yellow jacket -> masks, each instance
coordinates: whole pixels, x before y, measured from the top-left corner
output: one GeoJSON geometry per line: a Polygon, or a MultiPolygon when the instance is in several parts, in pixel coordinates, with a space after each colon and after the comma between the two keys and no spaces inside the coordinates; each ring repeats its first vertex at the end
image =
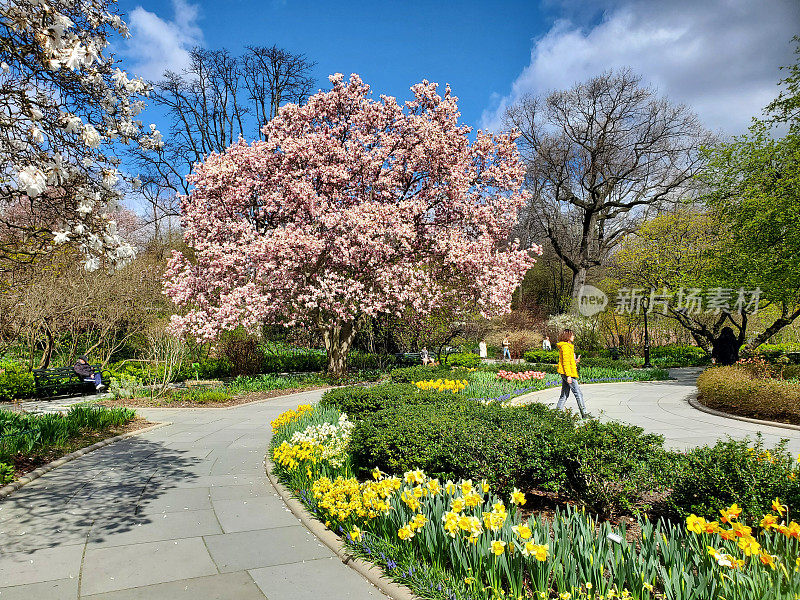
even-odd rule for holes
{"type": "Polygon", "coordinates": [[[557,370],[559,374],[565,375],[569,377],[578,378],[577,365],[575,359],[574,347],[572,343],[568,342],[557,342],[557,346],[559,353],[559,361],[557,370]]]}

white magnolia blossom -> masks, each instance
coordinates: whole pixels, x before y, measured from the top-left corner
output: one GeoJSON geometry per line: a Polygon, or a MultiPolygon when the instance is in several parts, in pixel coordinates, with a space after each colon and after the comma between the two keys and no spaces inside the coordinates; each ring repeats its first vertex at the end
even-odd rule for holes
{"type": "Polygon", "coordinates": [[[58,232],[53,232],[54,237],[53,240],[56,245],[59,245],[68,242],[70,237],[70,232],[66,231],[62,231],[58,232]]]}
{"type": "Polygon", "coordinates": [[[118,235],[116,225],[103,216],[107,204],[121,201],[118,166],[112,140],[136,143],[147,149],[157,148],[163,141],[155,126],[145,127],[138,119],[149,91],[148,84],[119,68],[113,56],[105,53],[114,35],[129,36],[128,28],[116,11],[115,0],[6,0],[0,3],[0,47],[6,49],[0,68],[0,105],[8,108],[0,117],[0,159],[7,167],[8,177],[0,183],[1,211],[12,205],[26,207],[34,218],[20,221],[21,240],[49,235],[54,245],[73,243],[84,253],[87,269],[122,266],[134,256],[134,249],[118,235]],[[52,231],[38,227],[27,230],[25,223],[53,219],[55,214],[60,221],[51,225],[52,231]]]}
{"type": "Polygon", "coordinates": [[[29,197],[34,198],[43,193],[46,188],[47,181],[43,172],[34,166],[29,165],[18,172],[18,184],[20,189],[26,193],[29,197]]]}
{"type": "Polygon", "coordinates": [[[93,148],[98,148],[101,143],[101,137],[98,131],[91,124],[87,124],[83,126],[82,134],[82,138],[84,142],[88,147],[93,148]]]}

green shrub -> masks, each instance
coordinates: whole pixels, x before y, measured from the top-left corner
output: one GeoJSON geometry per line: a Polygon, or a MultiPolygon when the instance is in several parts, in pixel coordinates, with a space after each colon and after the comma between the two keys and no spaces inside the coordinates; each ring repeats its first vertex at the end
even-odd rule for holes
{"type": "Polygon", "coordinates": [[[175,381],[184,381],[188,379],[219,379],[230,376],[234,372],[234,368],[229,358],[225,357],[219,358],[207,358],[189,363],[183,365],[175,381]]]}
{"type": "Polygon", "coordinates": [[[752,370],[743,365],[736,365],[710,368],[704,371],[698,379],[697,384],[703,404],[722,411],[750,417],[796,424],[800,424],[800,383],[789,382],[771,378],[760,378],[755,376],[752,370]]]}
{"type": "Polygon", "coordinates": [[[718,518],[718,509],[736,503],[744,509],[743,515],[758,520],[760,516],[769,512],[772,500],[777,497],[784,503],[794,507],[800,506],[800,468],[786,449],[786,441],[771,449],[766,449],[759,434],[752,446],[748,440],[729,439],[689,451],[677,462],[672,474],[672,492],[668,499],[671,515],[680,519],[692,514],[708,518],[718,518]]]}
{"type": "Polygon", "coordinates": [[[783,344],[762,344],[754,350],[753,354],[761,357],[769,361],[774,362],[791,350],[790,347],[783,344]]]}
{"type": "Polygon", "coordinates": [[[201,403],[209,403],[224,402],[230,400],[232,397],[226,390],[215,390],[192,391],[185,399],[192,402],[201,403]]]}
{"type": "Polygon", "coordinates": [[[0,401],[10,401],[33,396],[35,389],[34,381],[32,372],[26,367],[10,361],[2,361],[0,364],[0,379],[0,401]]]}
{"type": "Polygon", "coordinates": [[[333,389],[324,393],[319,406],[335,408],[347,414],[350,419],[354,421],[363,419],[372,414],[383,409],[396,407],[402,405],[419,405],[452,401],[452,394],[429,391],[422,392],[413,385],[409,384],[390,383],[369,387],[355,386],[333,389]]]}
{"type": "Polygon", "coordinates": [[[480,357],[478,354],[470,353],[455,353],[447,356],[446,364],[451,367],[474,368],[479,366],[482,362],[480,357]]]}
{"type": "Polygon", "coordinates": [[[364,474],[375,466],[394,474],[418,468],[430,475],[442,478],[460,478],[487,479],[499,492],[506,492],[514,487],[546,489],[567,494],[595,511],[606,513],[645,507],[650,493],[658,481],[656,463],[664,458],[661,436],[644,434],[640,428],[613,423],[605,424],[594,422],[577,427],[571,414],[534,404],[520,407],[509,407],[496,404],[485,405],[462,399],[419,405],[402,404],[365,415],[354,430],[350,446],[355,466],[364,474]]]}
{"type": "Polygon", "coordinates": [[[3,486],[13,481],[15,477],[15,471],[12,465],[5,463],[0,462],[0,486],[3,486]]]}
{"type": "Polygon", "coordinates": [[[263,357],[263,373],[310,372],[319,372],[325,370],[327,362],[325,354],[311,350],[305,351],[296,351],[284,352],[277,354],[269,354],[263,357]]]}
{"type": "Polygon", "coordinates": [[[546,351],[544,350],[531,350],[524,353],[524,360],[530,363],[553,364],[557,364],[559,359],[559,354],[557,350],[546,351]]]}

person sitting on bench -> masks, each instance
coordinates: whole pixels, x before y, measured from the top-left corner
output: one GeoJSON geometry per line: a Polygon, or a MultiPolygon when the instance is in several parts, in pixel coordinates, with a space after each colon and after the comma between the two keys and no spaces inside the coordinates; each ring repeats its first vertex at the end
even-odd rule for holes
{"type": "Polygon", "coordinates": [[[86,356],[80,356],[72,369],[85,381],[94,383],[97,391],[102,391],[106,387],[102,382],[101,374],[95,372],[92,366],[87,361],[86,356]]]}

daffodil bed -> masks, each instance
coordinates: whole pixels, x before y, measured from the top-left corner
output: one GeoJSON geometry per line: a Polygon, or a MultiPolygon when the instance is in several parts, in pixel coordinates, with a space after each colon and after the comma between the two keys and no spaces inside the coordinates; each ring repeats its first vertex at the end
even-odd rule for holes
{"type": "MultiPolygon", "coordinates": [[[[420,378],[413,381],[414,385],[421,390],[457,393],[484,403],[499,402],[506,402],[517,396],[562,385],[561,376],[555,373],[527,370],[515,370],[512,366],[501,370],[457,369],[451,375],[442,377],[420,378]]],[[[585,384],[615,382],[662,380],[668,378],[668,371],[661,369],[644,369],[630,370],[595,367],[586,367],[581,370],[581,383],[585,384]]]]}
{"type": "Polygon", "coordinates": [[[557,511],[552,518],[523,517],[518,507],[526,502],[526,495],[515,488],[506,498],[494,492],[487,481],[462,480],[442,482],[415,469],[398,476],[375,470],[371,481],[356,480],[346,444],[352,427],[347,417],[333,408],[305,406],[276,418],[271,450],[276,473],[319,519],[341,536],[352,552],[376,563],[394,580],[409,585],[419,597],[449,600],[511,598],[555,599],[668,598],[677,600],[726,599],[797,599],[800,595],[800,526],[789,518],[789,507],[776,498],[771,512],[757,517],[758,527],[748,527],[737,504],[721,509],[718,520],[711,521],[692,515],[680,524],[638,516],[635,538],[622,526],[615,527],[571,507],[557,511]]]}

